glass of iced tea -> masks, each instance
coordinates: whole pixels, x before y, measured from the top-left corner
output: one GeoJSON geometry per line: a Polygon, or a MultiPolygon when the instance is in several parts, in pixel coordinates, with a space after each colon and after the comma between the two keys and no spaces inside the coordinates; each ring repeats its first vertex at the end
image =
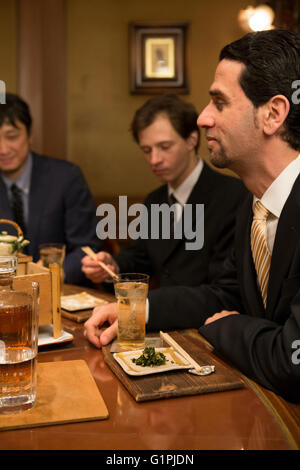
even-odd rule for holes
{"type": "Polygon", "coordinates": [[[38,344],[38,307],[39,287],[38,283],[29,281],[22,292],[12,290],[12,282],[13,275],[3,268],[3,259],[0,258],[0,413],[15,413],[29,409],[34,405],[36,398],[36,367],[38,344]]]}
{"type": "Polygon", "coordinates": [[[129,273],[118,274],[118,278],[114,280],[114,289],[117,302],[118,320],[118,341],[119,347],[123,350],[132,350],[145,348],[145,323],[146,303],[148,292],[149,276],[145,274],[129,273]]]}
{"type": "Polygon", "coordinates": [[[61,243],[48,243],[39,245],[40,259],[44,267],[49,268],[49,264],[58,264],[60,268],[60,281],[61,294],[63,294],[64,273],[63,269],[63,265],[65,257],[66,246],[61,243]]]}

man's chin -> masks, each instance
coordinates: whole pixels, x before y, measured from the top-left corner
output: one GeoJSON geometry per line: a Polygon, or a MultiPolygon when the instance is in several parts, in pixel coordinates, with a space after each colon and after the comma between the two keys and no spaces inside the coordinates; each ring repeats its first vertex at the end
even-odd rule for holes
{"type": "Polygon", "coordinates": [[[5,166],[0,166],[0,171],[3,175],[8,176],[9,176],[15,173],[18,169],[12,166],[7,166],[3,165],[5,166]]]}
{"type": "Polygon", "coordinates": [[[165,174],[155,174],[156,178],[162,183],[168,183],[170,180],[170,178],[165,174]]]}
{"type": "Polygon", "coordinates": [[[211,152],[210,155],[210,161],[216,168],[223,169],[228,168],[228,167],[230,163],[227,157],[227,156],[214,153],[211,152]]]}

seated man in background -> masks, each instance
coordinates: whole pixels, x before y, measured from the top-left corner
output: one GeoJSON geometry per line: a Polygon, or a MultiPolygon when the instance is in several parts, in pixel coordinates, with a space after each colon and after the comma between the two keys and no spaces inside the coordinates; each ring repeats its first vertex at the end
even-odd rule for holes
{"type": "Polygon", "coordinates": [[[86,279],[81,270],[82,245],[88,245],[98,250],[101,246],[96,236],[96,227],[97,221],[93,201],[89,189],[80,169],[75,165],[67,161],[38,155],[30,150],[32,119],[28,105],[17,95],[6,93],[6,104],[0,104],[0,218],[14,220],[23,230],[24,235],[30,242],[26,250],[27,254],[32,256],[34,261],[39,260],[39,245],[43,243],[64,243],[66,247],[66,256],[64,264],[65,282],[77,284],[86,283],[86,279]]]}
{"type": "MultiPolygon", "coordinates": [[[[98,259],[104,262],[115,272],[133,272],[146,273],[154,277],[159,286],[182,285],[198,285],[204,282],[210,282],[218,272],[220,264],[228,253],[233,239],[234,223],[237,207],[246,190],[238,179],[213,171],[199,156],[200,133],[197,123],[198,114],[193,105],[184,101],[175,95],[167,95],[151,98],[136,112],[131,125],[133,137],[140,147],[153,172],[164,185],[149,194],[145,201],[145,205],[151,215],[151,205],[172,204],[176,199],[177,205],[176,218],[180,219],[186,205],[204,204],[204,246],[200,249],[186,249],[186,237],[167,239],[159,238],[137,239],[114,257],[105,252],[98,253],[98,259]]],[[[109,275],[93,260],[89,256],[82,258],[82,270],[91,281],[98,284],[106,280],[109,275]]],[[[152,223],[150,218],[148,222],[150,228],[152,223]]]]}
{"type": "MultiPolygon", "coordinates": [[[[286,30],[274,30],[251,33],[223,48],[210,91],[210,102],[198,117],[198,124],[205,129],[212,163],[219,168],[229,168],[239,175],[251,193],[244,201],[237,216],[234,247],[231,254],[226,260],[219,277],[210,284],[196,287],[168,287],[150,292],[148,328],[155,330],[200,327],[199,332],[215,347],[216,351],[248,377],[290,401],[300,403],[300,155],[300,107],[297,87],[300,75],[300,34],[286,30]]],[[[86,325],[86,336],[98,347],[108,343],[117,332],[117,320],[116,303],[95,310],[93,315],[86,325]],[[102,328],[107,320],[112,325],[108,328],[102,328]]]]}

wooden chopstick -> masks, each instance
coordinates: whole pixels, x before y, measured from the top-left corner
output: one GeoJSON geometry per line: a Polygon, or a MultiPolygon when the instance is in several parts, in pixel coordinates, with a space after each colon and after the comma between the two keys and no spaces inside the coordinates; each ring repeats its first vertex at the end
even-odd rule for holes
{"type": "Polygon", "coordinates": [[[109,268],[108,268],[106,264],[98,260],[96,254],[90,247],[86,246],[85,247],[81,247],[82,251],[83,251],[89,256],[97,262],[113,279],[117,280],[119,277],[109,268]]]}
{"type": "Polygon", "coordinates": [[[168,334],[161,331],[160,332],[160,336],[165,342],[171,346],[187,360],[193,367],[197,372],[201,372],[202,371],[202,367],[193,359],[191,357],[172,337],[168,334]]]}

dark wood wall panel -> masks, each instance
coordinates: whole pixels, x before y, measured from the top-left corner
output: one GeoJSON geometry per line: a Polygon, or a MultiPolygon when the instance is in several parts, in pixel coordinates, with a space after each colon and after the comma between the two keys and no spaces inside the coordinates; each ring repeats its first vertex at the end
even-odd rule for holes
{"type": "Polygon", "coordinates": [[[34,121],[33,132],[33,147],[35,151],[66,159],[66,30],[65,0],[18,0],[18,92],[30,105],[34,121]]]}

